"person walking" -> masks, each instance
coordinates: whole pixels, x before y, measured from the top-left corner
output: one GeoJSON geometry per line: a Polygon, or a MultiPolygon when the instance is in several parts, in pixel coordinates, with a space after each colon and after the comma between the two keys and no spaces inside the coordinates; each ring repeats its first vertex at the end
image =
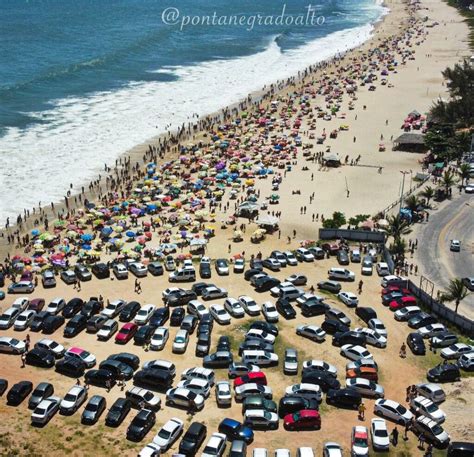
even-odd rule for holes
{"type": "Polygon", "coordinates": [[[26,353],[23,353],[21,356],[21,360],[22,364],[21,368],[25,368],[26,364],[26,353]]]}
{"type": "Polygon", "coordinates": [[[363,289],[363,282],[361,279],[358,284],[358,294],[361,294],[363,289]]]}
{"type": "Polygon", "coordinates": [[[106,386],[107,392],[110,392],[112,386],[111,385],[111,381],[107,379],[106,382],[106,386]]]}
{"type": "Polygon", "coordinates": [[[402,347],[401,345],[399,356],[400,354],[400,358],[406,358],[406,344],[404,343],[402,343],[402,347]]]}
{"type": "Polygon", "coordinates": [[[360,420],[364,421],[365,419],[365,412],[366,408],[364,403],[362,402],[361,402],[358,408],[359,418],[360,420]]]}
{"type": "Polygon", "coordinates": [[[396,425],[391,434],[392,442],[393,446],[397,447],[398,441],[399,433],[397,428],[396,425]]]}
{"type": "Polygon", "coordinates": [[[424,446],[425,438],[423,433],[421,433],[418,438],[418,447],[420,450],[424,450],[424,446]]]}

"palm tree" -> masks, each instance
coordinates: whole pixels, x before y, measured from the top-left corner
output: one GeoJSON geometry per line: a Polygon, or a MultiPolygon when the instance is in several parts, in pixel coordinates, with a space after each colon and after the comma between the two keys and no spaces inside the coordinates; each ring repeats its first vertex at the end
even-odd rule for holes
{"type": "Polygon", "coordinates": [[[429,202],[431,198],[433,198],[435,194],[435,190],[431,186],[427,186],[418,194],[422,197],[426,199],[426,205],[429,206],[429,202]]]}
{"type": "Polygon", "coordinates": [[[447,193],[449,193],[449,189],[456,183],[456,180],[454,174],[450,171],[448,170],[443,173],[441,180],[442,184],[445,188],[447,193]]]}
{"type": "Polygon", "coordinates": [[[400,237],[396,237],[398,238],[395,238],[393,243],[391,244],[389,249],[392,254],[398,256],[404,256],[405,253],[407,248],[407,244],[405,240],[400,237]]]}
{"type": "Polygon", "coordinates": [[[419,198],[415,195],[409,195],[405,200],[405,206],[413,212],[417,211],[418,208],[420,204],[419,198]]]}
{"type": "Polygon", "coordinates": [[[401,237],[403,235],[407,235],[412,231],[409,226],[409,222],[405,219],[401,218],[399,214],[394,216],[390,216],[387,218],[388,226],[382,230],[389,236],[393,236],[394,240],[401,237]]]}
{"type": "Polygon", "coordinates": [[[462,163],[459,167],[458,173],[461,179],[461,186],[464,187],[464,181],[470,177],[470,167],[468,163],[462,163]]]}
{"type": "Polygon", "coordinates": [[[457,313],[460,302],[470,294],[469,290],[467,288],[463,282],[461,278],[455,278],[451,280],[450,279],[450,283],[446,290],[441,295],[441,300],[449,302],[455,302],[455,312],[457,313]]]}

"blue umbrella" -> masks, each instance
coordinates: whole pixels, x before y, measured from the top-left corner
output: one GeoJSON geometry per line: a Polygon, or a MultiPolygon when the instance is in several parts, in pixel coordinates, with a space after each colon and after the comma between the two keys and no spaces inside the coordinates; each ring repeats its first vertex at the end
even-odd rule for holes
{"type": "Polygon", "coordinates": [[[31,233],[32,233],[33,236],[38,236],[40,233],[41,232],[37,229],[33,229],[31,233]]]}
{"type": "Polygon", "coordinates": [[[89,244],[84,244],[83,246],[82,244],[82,249],[87,250],[87,251],[92,249],[91,245],[89,244]]]}
{"type": "Polygon", "coordinates": [[[134,237],[136,236],[135,232],[134,232],[130,230],[126,232],[126,236],[129,237],[134,237]]]}
{"type": "Polygon", "coordinates": [[[101,232],[101,234],[105,236],[109,236],[111,233],[112,235],[113,229],[110,227],[105,227],[101,232]]]}
{"type": "Polygon", "coordinates": [[[93,238],[94,237],[90,234],[85,234],[81,235],[81,240],[87,242],[91,241],[93,238]]]}

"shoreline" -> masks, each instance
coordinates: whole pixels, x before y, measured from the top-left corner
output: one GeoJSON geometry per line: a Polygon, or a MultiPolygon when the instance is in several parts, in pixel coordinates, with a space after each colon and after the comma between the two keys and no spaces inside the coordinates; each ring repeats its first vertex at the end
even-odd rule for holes
{"type": "MultiPolygon", "coordinates": [[[[271,98],[279,96],[286,96],[291,90],[304,84],[305,79],[315,75],[318,71],[322,71],[356,51],[361,51],[374,41],[389,17],[393,14],[400,13],[408,17],[408,2],[394,3],[403,6],[394,10],[387,5],[392,1],[383,0],[378,4],[387,9],[374,23],[369,23],[372,28],[370,37],[360,44],[341,53],[337,52],[329,58],[315,63],[294,75],[286,80],[278,80],[258,90],[253,91],[244,98],[201,117],[193,123],[186,125],[187,134],[180,136],[179,130],[165,132],[152,137],[122,153],[116,158],[115,167],[105,164],[109,170],[109,176],[126,168],[124,164],[129,163],[128,169],[138,166],[143,166],[147,161],[145,154],[150,147],[162,151],[156,159],[158,165],[178,154],[178,145],[193,142],[207,130],[206,125],[214,125],[222,121],[234,118],[243,111],[259,104],[265,107],[269,104],[271,98]],[[208,120],[213,120],[212,124],[208,124],[208,120]],[[177,137],[175,142],[172,137],[177,137]]],[[[83,201],[96,201],[108,187],[102,180],[103,174],[98,172],[90,183],[97,183],[93,187],[89,186],[89,190],[72,192],[68,198],[68,205],[63,201],[52,202],[39,208],[34,209],[39,211],[34,214],[32,208],[24,209],[23,213],[19,213],[19,217],[23,215],[23,222],[19,226],[18,219],[6,229],[4,220],[0,232],[0,259],[19,248],[6,242],[7,234],[24,235],[37,226],[34,222],[41,214],[50,221],[57,219],[61,214],[84,207],[83,201]]],[[[85,188],[72,182],[72,189],[85,188]]],[[[140,177],[135,177],[132,181],[136,181],[140,177]]]]}

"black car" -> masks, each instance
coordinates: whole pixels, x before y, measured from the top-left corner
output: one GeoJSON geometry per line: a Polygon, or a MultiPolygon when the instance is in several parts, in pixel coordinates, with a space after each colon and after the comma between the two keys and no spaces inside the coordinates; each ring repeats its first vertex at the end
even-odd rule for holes
{"type": "Polygon", "coordinates": [[[205,356],[203,360],[203,367],[210,368],[228,368],[233,361],[233,357],[231,352],[227,351],[219,351],[212,354],[205,356]]]}
{"type": "Polygon", "coordinates": [[[275,278],[271,277],[264,277],[266,278],[261,278],[255,285],[255,290],[258,292],[266,292],[275,287],[279,285],[281,281],[275,278]]]}
{"type": "Polygon", "coordinates": [[[136,345],[140,345],[142,346],[149,343],[153,335],[156,328],[157,327],[155,327],[151,325],[142,325],[137,331],[134,336],[134,342],[136,345]]]}
{"type": "Polygon", "coordinates": [[[183,320],[181,323],[180,328],[188,331],[189,335],[192,335],[198,323],[198,319],[196,316],[192,315],[187,315],[183,320]]]}
{"type": "Polygon", "coordinates": [[[212,274],[211,268],[209,263],[201,263],[199,267],[199,271],[200,275],[201,278],[206,279],[211,278],[212,274]]]}
{"type": "Polygon", "coordinates": [[[55,364],[55,358],[54,354],[50,351],[45,349],[39,348],[34,348],[27,353],[26,354],[26,364],[38,367],[45,368],[52,368],[55,364]]]}
{"type": "Polygon", "coordinates": [[[342,249],[340,249],[337,253],[337,260],[340,265],[349,265],[349,257],[346,251],[342,249]]]}
{"type": "Polygon", "coordinates": [[[70,300],[69,300],[64,308],[63,308],[62,312],[62,316],[66,318],[71,318],[81,311],[81,310],[83,306],[84,302],[82,299],[78,298],[74,298],[70,300]]]}
{"type": "Polygon", "coordinates": [[[149,325],[155,327],[159,327],[164,325],[168,320],[170,316],[170,311],[168,307],[161,307],[154,311],[149,321],[149,325]]]}
{"type": "Polygon", "coordinates": [[[81,360],[70,358],[64,358],[66,359],[59,360],[56,364],[55,370],[59,373],[70,377],[77,378],[82,377],[84,374],[86,366],[81,360]]]}
{"type": "Polygon", "coordinates": [[[375,310],[373,308],[369,307],[356,307],[355,312],[355,313],[360,319],[366,323],[368,323],[370,319],[375,319],[377,318],[377,314],[375,310]]]}
{"type": "Polygon", "coordinates": [[[170,325],[173,326],[180,326],[182,321],[183,321],[185,315],[185,311],[184,308],[177,308],[172,311],[170,319],[170,325]]]}
{"type": "Polygon", "coordinates": [[[362,401],[362,397],[358,392],[353,389],[346,388],[342,389],[330,390],[327,392],[326,399],[327,404],[342,408],[357,409],[362,401]]]}
{"type": "Polygon", "coordinates": [[[137,442],[142,440],[145,436],[155,424],[156,420],[156,415],[154,411],[147,409],[141,409],[137,414],[132,421],[127,429],[126,436],[128,440],[137,442]]]}
{"type": "Polygon", "coordinates": [[[231,349],[231,343],[230,339],[227,335],[223,335],[219,337],[216,348],[216,351],[230,351],[231,349]]]}
{"type": "Polygon", "coordinates": [[[348,326],[334,319],[325,319],[321,325],[322,330],[323,330],[328,334],[333,335],[336,333],[345,333],[349,331],[350,329],[348,326]]]}
{"type": "Polygon", "coordinates": [[[436,318],[433,316],[424,312],[420,312],[408,320],[408,325],[409,327],[414,329],[418,329],[427,325],[433,324],[438,322],[436,318]]]}
{"type": "Polygon", "coordinates": [[[271,334],[276,337],[279,333],[278,327],[274,324],[268,323],[265,321],[260,320],[258,321],[252,322],[249,327],[249,331],[251,329],[258,329],[266,331],[266,332],[271,334]]]}
{"type": "Polygon", "coordinates": [[[28,404],[28,409],[34,410],[42,400],[48,398],[54,394],[54,389],[53,385],[47,382],[41,382],[34,390],[31,395],[28,404]]]}
{"type": "Polygon", "coordinates": [[[164,274],[164,270],[162,264],[158,262],[152,262],[148,264],[148,270],[152,276],[160,276],[164,274]]]}
{"type": "Polygon", "coordinates": [[[407,339],[406,341],[408,346],[411,350],[414,355],[425,355],[426,351],[426,348],[423,337],[418,333],[417,332],[413,332],[408,334],[407,339]]]}
{"type": "Polygon", "coordinates": [[[157,368],[151,368],[149,369],[141,370],[135,373],[133,380],[134,380],[134,385],[138,386],[152,390],[159,390],[163,391],[169,388],[173,382],[173,378],[168,371],[157,368]]]}
{"type": "Polygon", "coordinates": [[[179,445],[179,453],[183,454],[187,456],[194,456],[197,452],[201,446],[205,439],[207,435],[207,428],[204,424],[197,422],[193,422],[188,429],[184,435],[179,445]]]}
{"type": "Polygon", "coordinates": [[[272,344],[268,343],[261,339],[255,338],[250,338],[252,339],[247,339],[242,343],[239,345],[239,349],[238,350],[239,356],[241,356],[244,350],[262,350],[270,352],[274,352],[274,348],[272,344]]]}
{"type": "Polygon", "coordinates": [[[171,307],[187,305],[191,300],[193,300],[197,299],[197,297],[196,293],[191,290],[181,290],[177,292],[170,295],[167,300],[167,305],[171,307]]]}
{"type": "Polygon", "coordinates": [[[108,360],[117,360],[128,365],[134,370],[138,369],[140,365],[140,361],[139,357],[133,354],[125,352],[121,352],[123,353],[114,354],[108,357],[108,360]]]}
{"type": "Polygon", "coordinates": [[[43,320],[42,330],[44,334],[51,334],[53,333],[64,324],[65,320],[63,316],[57,315],[49,315],[43,320]]]}
{"type": "Polygon", "coordinates": [[[278,299],[276,303],[276,308],[279,314],[286,319],[292,319],[296,318],[296,312],[295,310],[288,300],[284,299],[278,299]]]}
{"type": "Polygon", "coordinates": [[[114,373],[106,369],[92,369],[85,373],[85,382],[89,385],[93,385],[98,387],[107,388],[109,384],[111,388],[116,384],[116,377],[114,373]]]}
{"type": "Polygon", "coordinates": [[[199,282],[194,284],[193,284],[191,289],[197,296],[201,296],[204,289],[208,287],[214,286],[216,285],[204,282],[199,282]]]}
{"type": "Polygon", "coordinates": [[[8,380],[4,379],[0,379],[0,396],[3,396],[4,393],[8,387],[8,380]]]}
{"type": "Polygon", "coordinates": [[[100,363],[99,368],[107,370],[113,373],[116,379],[123,379],[128,380],[132,378],[134,371],[132,367],[125,363],[118,361],[120,360],[107,359],[100,363]]]}
{"type": "Polygon", "coordinates": [[[263,260],[259,258],[253,257],[255,258],[251,258],[250,263],[250,268],[253,269],[257,270],[261,272],[263,269],[263,260]]]}
{"type": "Polygon", "coordinates": [[[81,332],[87,327],[87,317],[81,314],[78,314],[71,319],[65,326],[63,334],[65,338],[70,338],[76,336],[81,332]]]}
{"type": "Polygon", "coordinates": [[[340,382],[334,377],[329,374],[319,370],[312,370],[310,371],[304,371],[302,377],[302,383],[307,383],[312,384],[319,385],[322,391],[326,392],[331,389],[340,389],[340,382]]]}
{"type": "Polygon", "coordinates": [[[313,398],[312,399],[306,398],[296,395],[289,395],[281,398],[279,402],[278,413],[280,418],[282,418],[288,414],[291,414],[305,409],[318,410],[319,408],[319,404],[317,400],[313,398]]]}
{"type": "Polygon", "coordinates": [[[81,315],[86,316],[88,319],[97,314],[102,310],[102,306],[100,304],[97,300],[89,300],[83,307],[81,311],[81,315]]]}
{"type": "Polygon", "coordinates": [[[474,442],[450,442],[447,452],[447,457],[470,457],[474,456],[474,442]]]}
{"type": "Polygon", "coordinates": [[[32,382],[28,381],[20,381],[12,386],[7,395],[7,403],[13,406],[17,406],[22,403],[25,398],[33,391],[33,386],[32,382]]]}
{"type": "Polygon", "coordinates": [[[140,309],[141,308],[141,304],[139,302],[135,301],[131,301],[122,309],[119,315],[119,321],[122,322],[130,322],[136,315],[140,309]]]}
{"type": "Polygon", "coordinates": [[[92,279],[90,272],[87,267],[81,264],[77,264],[74,268],[74,272],[79,280],[84,282],[92,279]]]}
{"type": "Polygon", "coordinates": [[[301,305],[301,312],[304,317],[309,317],[323,315],[325,314],[328,308],[326,304],[322,302],[318,301],[309,300],[307,301],[301,305]]]}
{"type": "Polygon", "coordinates": [[[360,345],[366,347],[366,338],[364,334],[352,331],[349,331],[344,333],[340,332],[335,333],[333,337],[332,344],[340,347],[347,344],[360,345]]]}
{"type": "Polygon", "coordinates": [[[196,345],[195,355],[198,357],[202,357],[207,355],[209,353],[211,342],[211,334],[208,332],[200,332],[202,333],[198,333],[196,345]]]}
{"type": "Polygon", "coordinates": [[[247,269],[244,273],[244,276],[245,280],[249,281],[251,278],[257,274],[260,274],[262,271],[263,270],[252,268],[248,270],[247,269]]]}
{"type": "Polygon", "coordinates": [[[459,369],[456,365],[447,363],[442,363],[433,368],[428,371],[427,376],[428,381],[433,382],[454,382],[460,380],[460,373],[459,369]]]}
{"type": "Polygon", "coordinates": [[[132,406],[130,400],[123,398],[118,398],[113,404],[109,411],[108,411],[107,415],[105,419],[105,424],[110,427],[118,427],[123,421],[130,411],[132,406]]]}
{"type": "Polygon", "coordinates": [[[92,266],[92,272],[98,279],[102,279],[109,278],[110,276],[110,270],[107,264],[103,263],[97,263],[92,266]]]}
{"type": "Polygon", "coordinates": [[[97,395],[93,395],[90,399],[83,411],[81,418],[81,423],[87,425],[92,425],[96,423],[106,408],[106,400],[103,396],[97,395]]]}
{"type": "Polygon", "coordinates": [[[30,330],[34,332],[38,332],[42,330],[43,328],[44,322],[47,317],[51,315],[47,312],[45,311],[41,311],[35,315],[30,326],[30,330]]]}

